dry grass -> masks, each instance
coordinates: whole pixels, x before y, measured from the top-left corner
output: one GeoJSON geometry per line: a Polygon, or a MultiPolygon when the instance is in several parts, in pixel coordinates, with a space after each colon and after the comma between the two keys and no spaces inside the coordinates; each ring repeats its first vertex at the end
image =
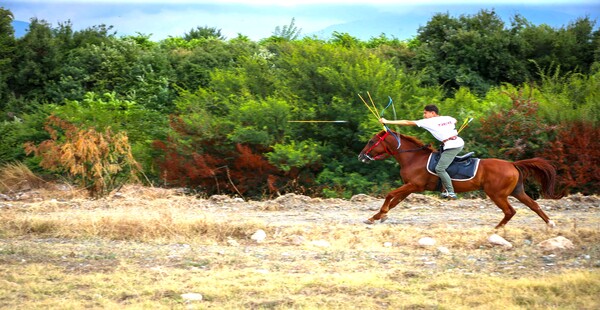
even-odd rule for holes
{"type": "MultiPolygon", "coordinates": [[[[421,309],[596,309],[600,307],[600,217],[592,215],[586,226],[565,225],[555,230],[536,225],[514,225],[496,232],[515,245],[510,251],[488,245],[487,238],[493,231],[490,227],[476,224],[449,225],[442,221],[416,225],[391,224],[364,226],[335,220],[322,209],[313,210],[308,206],[296,213],[276,204],[268,203],[256,205],[219,203],[177,195],[170,191],[135,186],[124,189],[122,196],[96,200],[82,199],[49,199],[4,205],[0,210],[0,304],[2,308],[52,309],[110,308],[143,309],[421,309]],[[556,235],[566,236],[576,244],[576,248],[567,252],[541,253],[534,244],[556,235]],[[439,245],[449,248],[451,254],[443,254],[436,249],[419,247],[416,242],[421,236],[434,236],[439,245]],[[305,216],[307,220],[292,222],[275,222],[274,217],[286,212],[290,216],[305,216]],[[258,229],[265,229],[268,238],[258,244],[249,237],[258,229]],[[203,294],[203,301],[187,301],[180,295],[191,292],[203,294]],[[316,220],[309,220],[314,213],[322,217],[316,220]],[[313,241],[327,241],[328,247],[313,241]]],[[[426,216],[435,216],[433,211],[419,211],[426,216]]],[[[532,224],[540,221],[532,217],[532,224]]]]}
{"type": "Polygon", "coordinates": [[[37,176],[25,165],[21,163],[7,163],[0,166],[0,193],[8,192],[9,193],[24,190],[43,188],[46,184],[46,182],[37,176]]]}

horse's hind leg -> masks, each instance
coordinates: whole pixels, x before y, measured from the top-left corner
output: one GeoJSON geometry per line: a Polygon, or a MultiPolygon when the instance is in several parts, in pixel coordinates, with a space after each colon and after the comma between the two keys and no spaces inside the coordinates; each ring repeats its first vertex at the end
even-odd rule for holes
{"type": "Polygon", "coordinates": [[[550,220],[549,218],[543,211],[536,201],[535,201],[530,197],[521,189],[522,190],[517,190],[511,194],[511,195],[519,200],[519,201],[527,206],[536,213],[545,221],[547,225],[551,227],[555,227],[555,225],[554,221],[550,220]]]}
{"type": "Polygon", "coordinates": [[[511,206],[508,200],[508,196],[500,195],[490,195],[488,192],[488,195],[493,202],[501,209],[504,214],[504,217],[500,222],[495,228],[497,229],[507,224],[508,222],[516,213],[515,209],[511,206]]]}

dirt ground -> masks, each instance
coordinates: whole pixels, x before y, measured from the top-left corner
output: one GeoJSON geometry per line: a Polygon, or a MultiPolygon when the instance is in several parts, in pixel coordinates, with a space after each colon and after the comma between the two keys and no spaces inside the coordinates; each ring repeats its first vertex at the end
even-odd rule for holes
{"type": "MultiPolygon", "coordinates": [[[[0,273],[22,281],[20,274],[29,270],[27,266],[44,266],[40,274],[33,276],[32,292],[40,290],[36,285],[38,278],[58,277],[67,285],[78,279],[77,275],[105,275],[110,278],[119,271],[119,278],[159,275],[173,277],[173,286],[184,287],[190,283],[178,283],[178,275],[202,273],[203,277],[189,278],[195,281],[207,277],[237,285],[242,274],[252,283],[269,283],[279,278],[289,287],[295,282],[285,277],[303,277],[353,275],[359,270],[373,274],[380,281],[421,281],[436,286],[436,277],[485,275],[516,279],[569,272],[590,271],[596,280],[600,266],[600,247],[597,242],[600,229],[600,197],[574,195],[558,200],[537,200],[541,207],[558,227],[549,229],[542,219],[518,201],[511,200],[517,213],[504,229],[494,230],[504,214],[488,199],[462,199],[446,201],[433,196],[413,194],[391,211],[387,222],[368,225],[362,222],[379,211],[383,199],[359,194],[348,200],[312,198],[291,193],[271,200],[251,201],[225,196],[199,197],[184,195],[182,191],[131,186],[105,198],[91,199],[56,191],[31,191],[12,196],[0,196],[0,217],[6,220],[0,235],[0,273]],[[544,253],[535,246],[539,241],[562,234],[574,241],[575,248],[567,252],[544,253]],[[507,250],[489,244],[486,239],[495,232],[514,244],[514,248],[507,250]],[[425,248],[416,243],[422,236],[437,239],[436,246],[425,248]],[[186,234],[185,229],[204,224],[212,239],[203,239],[204,228],[186,234]],[[258,230],[266,231],[265,241],[257,242],[251,235],[258,230]],[[111,232],[117,229],[133,234],[131,238],[121,238],[111,232]],[[59,275],[46,275],[46,269],[59,275]],[[88,236],[79,235],[90,231],[95,233],[88,236]],[[163,238],[163,234],[175,236],[163,238]]],[[[206,296],[206,307],[231,306],[230,293],[206,288],[199,291],[206,296]]],[[[100,296],[113,294],[90,283],[80,294],[100,296]]],[[[6,305],[21,305],[16,285],[14,291],[7,290],[6,305]]],[[[238,303],[245,306],[256,303],[257,296],[240,294],[238,303]]],[[[121,303],[119,297],[108,296],[94,302],[105,306],[121,303]]],[[[162,289],[149,280],[134,289],[138,291],[162,289]]],[[[177,288],[174,299],[177,306],[181,304],[179,295],[188,292],[177,288]]],[[[281,299],[289,301],[288,290],[283,287],[281,299]]],[[[266,289],[268,295],[279,294],[277,287],[266,289]]],[[[425,305],[437,308],[435,301],[423,301],[425,305]]],[[[143,304],[145,295],[131,297],[143,304]]],[[[78,294],[66,299],[82,302],[78,294]]],[[[239,288],[240,291],[255,291],[254,284],[249,288],[239,288]]],[[[331,298],[326,292],[330,285],[323,284],[323,294],[331,298]]],[[[55,305],[52,296],[43,301],[55,305]]],[[[40,306],[34,299],[29,305],[40,306]]],[[[407,305],[397,300],[396,305],[407,305]]]]}
{"type": "MultiPolygon", "coordinates": [[[[218,195],[207,198],[200,198],[183,194],[183,190],[152,188],[131,186],[107,197],[97,200],[74,197],[59,191],[37,191],[23,192],[13,195],[1,195],[0,200],[0,209],[25,209],[35,206],[55,205],[65,207],[92,209],[133,205],[137,204],[144,205],[156,199],[176,200],[176,204],[189,204],[199,209],[204,213],[225,219],[241,218],[263,222],[268,225],[283,225],[329,223],[365,225],[363,221],[375,214],[383,204],[383,199],[361,194],[354,196],[349,200],[313,198],[304,195],[287,194],[271,200],[257,201],[218,195]]],[[[388,213],[389,217],[385,225],[405,225],[425,228],[429,225],[445,223],[451,226],[475,227],[479,226],[493,228],[503,217],[503,212],[488,199],[460,199],[453,201],[443,200],[431,195],[412,194],[388,213]]],[[[559,227],[564,228],[571,226],[595,228],[599,229],[600,205],[600,197],[576,194],[557,200],[538,199],[538,203],[544,211],[559,227]]],[[[506,226],[545,226],[544,222],[535,213],[512,197],[508,197],[517,213],[506,226]]]]}
{"type": "MultiPolygon", "coordinates": [[[[240,199],[234,199],[224,196],[212,196],[204,206],[209,212],[222,213],[228,217],[240,217],[259,220],[272,225],[286,225],[317,222],[364,225],[363,221],[377,213],[384,200],[366,195],[356,195],[349,200],[312,198],[300,195],[288,194],[269,201],[253,201],[245,202],[240,199]]],[[[413,194],[389,212],[389,218],[384,225],[403,225],[428,227],[427,225],[445,223],[452,226],[476,227],[480,226],[493,228],[503,217],[503,212],[488,199],[461,199],[454,201],[443,200],[427,195],[413,194]]],[[[547,215],[560,226],[594,227],[599,229],[597,220],[600,215],[600,198],[596,196],[573,195],[559,200],[548,200],[542,199],[537,201],[547,215]]],[[[544,226],[544,221],[526,206],[511,197],[510,201],[517,213],[509,222],[508,226],[528,226],[533,225],[544,226]]]]}

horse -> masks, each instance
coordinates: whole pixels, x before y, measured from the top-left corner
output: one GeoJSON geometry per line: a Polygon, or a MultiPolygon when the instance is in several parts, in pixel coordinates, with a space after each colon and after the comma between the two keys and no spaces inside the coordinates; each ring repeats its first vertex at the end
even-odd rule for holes
{"type": "MultiPolygon", "coordinates": [[[[504,227],[516,213],[515,209],[509,203],[508,196],[513,196],[541,217],[549,227],[554,227],[555,223],[545,214],[536,201],[526,194],[524,188],[524,181],[528,176],[533,175],[541,185],[541,194],[543,198],[558,199],[563,197],[565,193],[557,193],[555,188],[556,176],[556,169],[545,159],[537,157],[536,158],[521,160],[513,162],[495,158],[480,159],[478,168],[473,178],[465,181],[452,181],[456,193],[475,191],[482,189],[487,195],[504,213],[504,217],[495,228],[504,227]]],[[[365,163],[390,157],[394,157],[400,167],[400,175],[403,185],[387,194],[385,200],[378,213],[364,222],[371,225],[377,221],[383,222],[387,219],[389,211],[412,193],[439,190],[439,177],[427,171],[428,158],[435,150],[429,145],[425,145],[417,138],[397,133],[389,129],[381,131],[373,136],[358,155],[358,159],[365,163]]]]}

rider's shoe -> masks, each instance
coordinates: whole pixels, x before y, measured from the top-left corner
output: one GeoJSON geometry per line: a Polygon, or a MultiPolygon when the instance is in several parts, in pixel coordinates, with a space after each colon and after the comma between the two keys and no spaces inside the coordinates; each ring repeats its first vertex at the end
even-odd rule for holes
{"type": "Polygon", "coordinates": [[[447,199],[454,200],[458,198],[456,194],[454,192],[450,192],[446,191],[447,192],[443,192],[441,196],[443,197],[441,198],[447,199]]]}

